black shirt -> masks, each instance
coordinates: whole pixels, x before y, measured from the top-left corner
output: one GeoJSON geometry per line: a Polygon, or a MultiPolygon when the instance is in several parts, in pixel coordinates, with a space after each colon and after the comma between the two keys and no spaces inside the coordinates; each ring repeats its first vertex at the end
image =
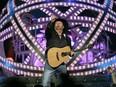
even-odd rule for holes
{"type": "Polygon", "coordinates": [[[47,53],[47,52],[50,48],[55,47],[61,48],[65,46],[69,46],[71,49],[71,40],[67,35],[63,33],[61,36],[61,40],[59,37],[57,33],[54,28],[53,23],[54,22],[49,22],[45,31],[45,35],[47,43],[46,44],[46,55],[47,53]]]}

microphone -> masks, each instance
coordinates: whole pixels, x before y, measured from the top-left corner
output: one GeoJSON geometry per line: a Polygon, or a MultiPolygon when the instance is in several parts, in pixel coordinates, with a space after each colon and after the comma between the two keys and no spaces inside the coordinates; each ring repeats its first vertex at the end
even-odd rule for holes
{"type": "Polygon", "coordinates": [[[77,24],[79,25],[69,26],[68,29],[72,29],[83,26],[81,24],[77,24]]]}

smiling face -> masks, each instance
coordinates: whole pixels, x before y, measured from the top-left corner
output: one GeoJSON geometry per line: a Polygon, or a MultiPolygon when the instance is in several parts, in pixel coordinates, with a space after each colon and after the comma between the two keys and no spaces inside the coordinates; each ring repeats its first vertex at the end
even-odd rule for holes
{"type": "Polygon", "coordinates": [[[62,22],[60,21],[56,21],[54,28],[55,29],[57,33],[62,33],[64,28],[64,26],[62,22]]]}

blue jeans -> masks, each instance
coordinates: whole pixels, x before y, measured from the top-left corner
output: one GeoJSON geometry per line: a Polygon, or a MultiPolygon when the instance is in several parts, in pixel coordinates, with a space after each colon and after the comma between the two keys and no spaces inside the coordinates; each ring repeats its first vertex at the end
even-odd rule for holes
{"type": "Polygon", "coordinates": [[[57,86],[61,85],[62,84],[62,80],[61,75],[63,74],[67,74],[66,65],[61,65],[58,67],[54,69],[50,67],[47,60],[46,59],[45,67],[44,65],[44,70],[42,79],[42,83],[43,87],[50,87],[51,79],[54,74],[56,77],[57,82],[57,86]]]}

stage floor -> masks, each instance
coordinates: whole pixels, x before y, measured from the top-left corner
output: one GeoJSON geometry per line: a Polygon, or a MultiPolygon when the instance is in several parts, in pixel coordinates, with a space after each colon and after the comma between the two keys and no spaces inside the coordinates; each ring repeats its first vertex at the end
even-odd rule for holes
{"type": "MultiPolygon", "coordinates": [[[[71,76],[67,78],[69,79],[65,78],[64,81],[65,79],[65,85],[66,83],[67,87],[110,87],[110,86],[112,83],[111,76],[109,75],[91,75],[89,76],[71,76]]],[[[0,87],[42,87],[40,86],[41,84],[41,78],[37,77],[21,76],[14,76],[12,77],[0,77],[0,87]]],[[[51,85],[53,85],[50,87],[55,87],[55,85],[57,82],[54,76],[52,79],[51,85]]]]}

